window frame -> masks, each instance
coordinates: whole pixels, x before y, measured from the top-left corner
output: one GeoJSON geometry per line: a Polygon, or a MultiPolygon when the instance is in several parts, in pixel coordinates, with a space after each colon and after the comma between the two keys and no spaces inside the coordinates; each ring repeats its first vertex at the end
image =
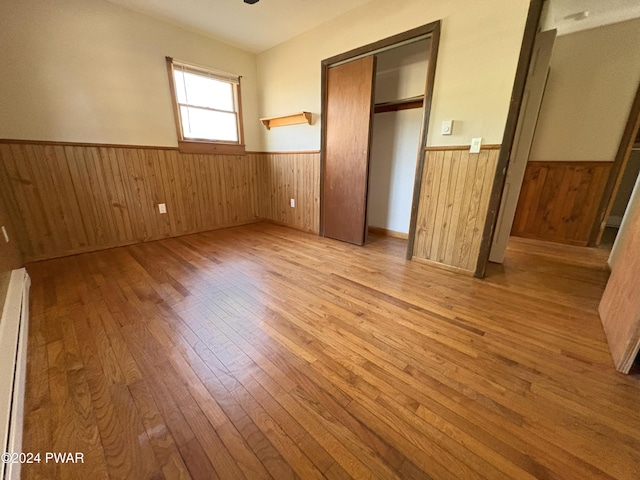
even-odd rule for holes
{"type": "Polygon", "coordinates": [[[178,148],[181,153],[196,153],[227,154],[242,155],[246,154],[244,139],[241,92],[241,77],[223,72],[219,72],[211,68],[204,67],[186,62],[175,60],[171,57],[166,56],[166,61],[170,90],[178,143],[178,148]],[[222,77],[237,78],[237,83],[229,81],[234,93],[234,102],[237,124],[238,142],[230,141],[188,138],[184,137],[182,125],[182,118],[180,112],[180,103],[178,102],[174,76],[175,65],[179,65],[195,73],[201,72],[205,75],[209,75],[213,77],[222,77]]]}

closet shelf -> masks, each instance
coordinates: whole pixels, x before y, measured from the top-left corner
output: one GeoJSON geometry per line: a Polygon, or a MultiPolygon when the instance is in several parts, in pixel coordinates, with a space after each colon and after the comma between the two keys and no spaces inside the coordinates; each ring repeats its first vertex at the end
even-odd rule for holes
{"type": "Polygon", "coordinates": [[[309,112],[299,112],[294,114],[279,116],[265,118],[261,118],[260,120],[266,128],[268,130],[273,127],[283,126],[306,123],[311,125],[312,118],[312,114],[309,112]]]}
{"type": "Polygon", "coordinates": [[[396,111],[400,110],[418,108],[422,108],[424,101],[424,95],[398,100],[375,104],[374,109],[374,113],[382,113],[396,111]]]}

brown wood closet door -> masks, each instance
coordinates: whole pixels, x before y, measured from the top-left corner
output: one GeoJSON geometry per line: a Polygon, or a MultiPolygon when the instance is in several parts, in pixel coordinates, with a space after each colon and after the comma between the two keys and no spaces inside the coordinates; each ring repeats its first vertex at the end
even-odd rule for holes
{"type": "Polygon", "coordinates": [[[322,212],[324,236],[359,245],[364,244],[366,231],[366,217],[369,153],[372,122],[375,69],[375,56],[369,56],[337,66],[329,68],[327,72],[327,81],[325,137],[325,154],[323,174],[323,197],[322,212]]]}

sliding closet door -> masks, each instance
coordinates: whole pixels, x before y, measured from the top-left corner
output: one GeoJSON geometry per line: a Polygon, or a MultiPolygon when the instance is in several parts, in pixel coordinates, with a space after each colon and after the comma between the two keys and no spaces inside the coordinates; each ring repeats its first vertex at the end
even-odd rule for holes
{"type": "Polygon", "coordinates": [[[366,231],[367,192],[369,156],[372,122],[375,69],[375,56],[369,56],[334,67],[330,67],[327,72],[325,122],[325,138],[322,207],[323,235],[332,238],[359,245],[364,244],[366,231]]]}

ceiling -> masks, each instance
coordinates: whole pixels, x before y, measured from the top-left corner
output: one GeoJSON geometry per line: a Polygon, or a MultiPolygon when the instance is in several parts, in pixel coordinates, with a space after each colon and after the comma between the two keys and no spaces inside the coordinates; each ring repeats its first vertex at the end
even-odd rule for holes
{"type": "Polygon", "coordinates": [[[249,51],[256,53],[263,51],[324,23],[366,3],[371,0],[263,0],[253,5],[249,5],[240,0],[106,0],[112,3],[158,18],[163,19],[249,51]]]}
{"type": "Polygon", "coordinates": [[[558,35],[563,35],[640,17],[640,0],[549,0],[547,15],[543,23],[543,30],[555,28],[558,30],[558,35]],[[581,20],[565,17],[588,10],[588,16],[581,20]]]}
{"type": "MultiPolygon", "coordinates": [[[[238,0],[106,0],[112,3],[188,28],[254,53],[259,53],[320,25],[366,3],[371,0],[262,0],[252,6],[238,0]]],[[[640,0],[549,0],[546,18],[543,23],[545,30],[555,28],[562,35],[640,17],[640,0]],[[587,10],[590,14],[582,21],[564,17],[587,10]]]]}

